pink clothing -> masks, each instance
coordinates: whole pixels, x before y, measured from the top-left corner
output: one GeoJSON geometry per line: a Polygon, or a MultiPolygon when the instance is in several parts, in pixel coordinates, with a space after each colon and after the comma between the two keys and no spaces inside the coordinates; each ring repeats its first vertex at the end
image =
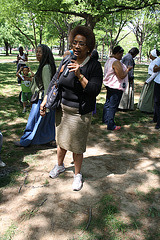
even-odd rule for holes
{"type": "MultiPolygon", "coordinates": [[[[113,70],[112,66],[115,61],[117,61],[117,59],[113,57],[109,57],[106,62],[104,68],[104,76],[103,83],[104,85],[109,87],[110,88],[116,89],[120,90],[125,91],[126,88],[128,83],[128,75],[123,79],[119,79],[116,75],[114,69],[113,70]]],[[[125,71],[127,69],[126,65],[125,65],[122,63],[121,62],[123,70],[125,71]]]]}

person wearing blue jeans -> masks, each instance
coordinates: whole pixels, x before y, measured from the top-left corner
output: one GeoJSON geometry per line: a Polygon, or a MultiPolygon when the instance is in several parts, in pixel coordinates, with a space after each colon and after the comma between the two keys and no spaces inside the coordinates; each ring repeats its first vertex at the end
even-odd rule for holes
{"type": "Polygon", "coordinates": [[[6,165],[1,159],[1,151],[3,140],[3,136],[0,130],[0,167],[4,167],[6,165]]]}
{"type": "Polygon", "coordinates": [[[113,50],[112,54],[107,60],[104,67],[104,76],[103,83],[105,86],[107,90],[106,103],[105,101],[103,112],[103,122],[107,124],[107,130],[118,130],[122,127],[116,125],[114,121],[115,114],[119,105],[122,95],[125,90],[128,83],[128,72],[134,67],[130,66],[127,67],[122,63],[120,61],[122,58],[124,50],[121,46],[116,46],[113,50]]]}
{"type": "Polygon", "coordinates": [[[116,127],[116,125],[114,121],[115,115],[116,112],[122,96],[123,92],[122,90],[114,89],[107,87],[106,88],[107,90],[106,101],[104,105],[103,112],[103,122],[107,124],[107,129],[110,130],[114,130],[116,127]]]}

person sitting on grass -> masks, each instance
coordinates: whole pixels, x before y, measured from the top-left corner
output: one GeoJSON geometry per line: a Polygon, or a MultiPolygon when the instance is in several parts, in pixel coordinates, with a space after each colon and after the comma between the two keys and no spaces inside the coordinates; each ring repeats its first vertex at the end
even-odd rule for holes
{"type": "Polygon", "coordinates": [[[16,76],[20,78],[23,81],[21,81],[22,97],[21,102],[22,100],[23,106],[23,112],[21,113],[25,113],[26,111],[26,105],[27,101],[30,101],[31,99],[32,94],[31,89],[31,84],[32,78],[34,75],[34,74],[29,67],[25,66],[24,66],[19,69],[19,70],[16,74],[16,76]],[[22,71],[23,71],[21,75],[20,72],[22,71]]]}

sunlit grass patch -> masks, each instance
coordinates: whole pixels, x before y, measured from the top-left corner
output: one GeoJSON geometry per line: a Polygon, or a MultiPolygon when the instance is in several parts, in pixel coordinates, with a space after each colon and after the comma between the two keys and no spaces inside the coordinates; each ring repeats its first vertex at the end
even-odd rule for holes
{"type": "Polygon", "coordinates": [[[5,234],[4,234],[1,236],[0,237],[1,240],[9,240],[13,239],[14,236],[16,232],[17,228],[16,224],[12,223],[14,224],[10,224],[12,225],[10,226],[9,227],[6,231],[5,234]]]}

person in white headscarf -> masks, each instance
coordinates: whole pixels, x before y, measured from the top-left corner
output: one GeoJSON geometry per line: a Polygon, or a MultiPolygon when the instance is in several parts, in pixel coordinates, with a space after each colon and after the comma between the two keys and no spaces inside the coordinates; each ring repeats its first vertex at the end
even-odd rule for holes
{"type": "Polygon", "coordinates": [[[153,72],[153,69],[155,65],[156,60],[159,54],[159,51],[155,49],[154,49],[150,52],[150,56],[151,61],[148,68],[148,74],[147,79],[144,84],[140,95],[139,101],[137,107],[140,111],[148,113],[153,113],[154,111],[154,88],[155,82],[153,81],[157,74],[158,73],[153,72]]]}

